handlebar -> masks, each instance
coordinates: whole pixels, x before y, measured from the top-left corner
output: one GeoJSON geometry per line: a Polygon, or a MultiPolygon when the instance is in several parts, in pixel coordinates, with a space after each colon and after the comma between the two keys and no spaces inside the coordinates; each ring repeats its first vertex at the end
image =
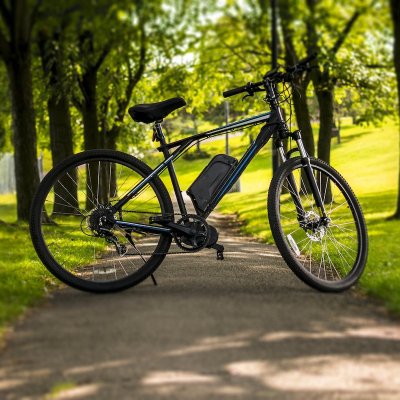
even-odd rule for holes
{"type": "Polygon", "coordinates": [[[225,98],[233,96],[242,93],[248,93],[251,97],[255,92],[264,91],[264,86],[266,81],[269,81],[273,83],[286,82],[292,82],[296,74],[299,74],[305,71],[310,71],[311,69],[309,63],[317,58],[317,54],[314,53],[300,60],[296,65],[288,67],[284,70],[287,72],[280,72],[278,67],[268,72],[264,77],[263,81],[258,82],[254,83],[250,82],[243,86],[231,89],[223,92],[223,97],[225,98]]]}
{"type": "Polygon", "coordinates": [[[248,84],[246,85],[232,89],[228,90],[223,92],[223,97],[225,98],[233,96],[237,94],[246,92],[247,91],[246,89],[248,85],[248,84]]]}

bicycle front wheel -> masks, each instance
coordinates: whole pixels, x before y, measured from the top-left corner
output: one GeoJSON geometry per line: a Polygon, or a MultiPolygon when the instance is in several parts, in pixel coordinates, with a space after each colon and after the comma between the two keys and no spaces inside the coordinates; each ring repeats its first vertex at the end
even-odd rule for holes
{"type": "Polygon", "coordinates": [[[163,260],[171,244],[171,235],[163,233],[151,235],[136,231],[123,230],[114,224],[114,218],[128,222],[148,223],[152,217],[173,218],[173,207],[168,192],[159,178],[155,177],[132,198],[114,216],[112,206],[152,171],[146,164],[127,154],[109,150],[91,150],[73,156],[67,159],[48,173],[40,184],[32,205],[30,227],[32,240],[38,256],[51,273],[68,285],[83,290],[95,292],[107,292],[120,290],[136,285],[153,273],[163,260]]]}
{"type": "Polygon", "coordinates": [[[279,168],[271,183],[268,196],[268,211],[271,230],[277,246],[286,262],[295,274],[306,283],[316,289],[329,292],[338,292],[347,289],[356,283],[363,271],[367,260],[368,242],[366,224],[359,204],[349,185],[339,173],[325,162],[311,157],[310,161],[316,183],[325,207],[327,219],[322,219],[321,211],[317,206],[302,164],[301,158],[298,157],[287,161],[279,168]]]}

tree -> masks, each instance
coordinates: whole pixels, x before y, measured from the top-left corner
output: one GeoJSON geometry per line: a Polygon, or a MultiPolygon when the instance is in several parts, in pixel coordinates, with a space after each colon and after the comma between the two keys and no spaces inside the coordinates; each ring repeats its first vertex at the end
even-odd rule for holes
{"type": "Polygon", "coordinates": [[[17,196],[17,214],[18,220],[28,220],[30,205],[39,182],[39,174],[37,162],[36,133],[32,86],[31,59],[32,30],[37,19],[37,14],[42,1],[38,0],[33,4],[27,0],[14,0],[7,4],[4,0],[0,0],[0,12],[3,25],[0,30],[0,55],[6,66],[9,84],[13,125],[13,139],[17,196]]]}
{"type": "MultiPolygon", "coordinates": [[[[302,75],[298,75],[293,83],[292,98],[298,127],[302,132],[302,136],[304,144],[309,155],[314,156],[315,154],[315,146],[313,132],[311,124],[310,115],[307,100],[307,89],[311,80],[310,73],[307,72],[302,75]]],[[[293,28],[293,22],[295,21],[295,17],[300,11],[300,7],[295,7],[299,4],[286,0],[279,0],[279,11],[281,20],[281,24],[285,49],[285,63],[288,65],[294,65],[299,61],[298,52],[295,45],[296,41],[295,32],[293,28]]]]}
{"type": "MultiPolygon", "coordinates": [[[[117,141],[119,137],[127,108],[130,102],[132,95],[134,89],[142,77],[145,70],[146,59],[147,39],[143,17],[139,15],[139,25],[136,37],[138,44],[133,39],[133,35],[129,35],[134,44],[130,43],[120,43],[121,47],[116,46],[117,55],[112,54],[112,62],[107,66],[106,71],[103,75],[104,87],[101,103],[99,110],[100,118],[100,132],[104,142],[104,147],[114,150],[117,150],[117,141]],[[138,47],[137,51],[132,51],[132,47],[138,47]]],[[[117,181],[115,165],[111,165],[110,176],[105,176],[102,178],[110,182],[110,193],[117,194],[117,181]]],[[[105,171],[106,175],[109,173],[105,171]]]]}
{"type": "Polygon", "coordinates": [[[345,41],[351,30],[363,11],[362,9],[356,8],[353,13],[336,36],[332,46],[329,48],[321,48],[320,41],[320,35],[317,30],[318,22],[318,13],[317,8],[319,0],[307,0],[307,4],[309,12],[309,17],[306,22],[307,28],[307,45],[309,53],[318,53],[323,60],[316,63],[317,67],[312,74],[312,79],[316,96],[318,100],[320,112],[320,122],[318,146],[318,157],[323,160],[330,163],[331,134],[333,126],[334,96],[334,89],[336,82],[335,76],[332,73],[332,69],[337,53],[345,41]]]}
{"type": "MultiPolygon", "coordinates": [[[[394,44],[393,49],[394,63],[397,81],[398,105],[398,115],[400,118],[400,0],[392,0],[390,1],[392,20],[393,20],[394,36],[394,44]]],[[[396,209],[395,213],[393,218],[400,219],[400,158],[399,161],[399,166],[398,187],[398,191],[396,209]]]]}
{"type": "MultiPolygon", "coordinates": [[[[113,48],[125,33],[120,29],[121,23],[119,15],[120,10],[130,6],[123,2],[118,6],[105,1],[100,1],[95,3],[85,4],[79,7],[74,26],[75,31],[72,37],[75,53],[70,54],[75,71],[75,76],[78,90],[72,96],[73,103],[82,115],[84,143],[85,150],[97,149],[106,147],[105,136],[101,129],[99,114],[100,109],[98,92],[99,86],[99,72],[113,48]],[[104,28],[105,26],[112,27],[107,32],[104,28]]],[[[98,191],[99,182],[95,180],[91,181],[90,176],[100,176],[99,165],[95,163],[88,166],[89,170],[87,176],[88,183],[93,189],[87,194],[86,208],[90,210],[96,201],[93,197],[98,191]]],[[[99,202],[108,203],[107,193],[99,193],[99,202]]],[[[102,181],[108,178],[102,170],[101,177],[102,181]]],[[[101,185],[103,189],[109,185],[101,185]]]]}
{"type": "MultiPolygon", "coordinates": [[[[47,83],[47,110],[49,119],[50,145],[53,167],[74,153],[73,146],[73,134],[71,122],[70,107],[69,88],[71,83],[68,79],[67,69],[67,65],[65,32],[68,24],[69,16],[69,9],[61,10],[61,15],[58,16],[56,25],[49,28],[49,20],[40,30],[38,34],[38,45],[41,58],[44,75],[47,83]]],[[[55,201],[53,209],[53,213],[60,213],[64,214],[73,213],[79,208],[77,194],[78,189],[76,171],[72,170],[68,176],[66,175],[60,179],[55,186],[55,201]]]]}
{"type": "MultiPolygon", "coordinates": [[[[319,120],[320,124],[317,150],[319,158],[330,164],[331,140],[331,135],[334,124],[334,89],[338,82],[336,71],[340,69],[340,63],[337,62],[337,56],[355,24],[362,14],[366,12],[368,8],[364,3],[360,5],[356,5],[351,15],[343,25],[333,30],[332,24],[329,20],[329,17],[333,11],[326,9],[326,5],[322,5],[319,0],[306,0],[309,15],[306,19],[306,43],[309,53],[318,53],[319,59],[314,63],[315,68],[311,74],[312,81],[319,106],[319,120]],[[327,26],[336,33],[328,39],[322,48],[321,30],[323,31],[325,19],[327,26]]],[[[332,199],[332,195],[330,185],[322,179],[321,183],[322,187],[327,187],[325,198],[325,202],[329,203],[332,199]]],[[[352,74],[351,69],[347,73],[352,74]]]]}

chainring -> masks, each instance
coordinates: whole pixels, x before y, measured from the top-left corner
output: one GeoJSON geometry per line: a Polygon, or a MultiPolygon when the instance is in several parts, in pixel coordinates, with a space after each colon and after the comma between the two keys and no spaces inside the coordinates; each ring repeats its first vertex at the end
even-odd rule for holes
{"type": "Polygon", "coordinates": [[[176,223],[192,229],[196,232],[190,236],[186,235],[181,232],[174,232],[174,238],[176,243],[178,247],[188,252],[196,252],[206,247],[209,241],[210,231],[209,226],[204,218],[197,215],[192,214],[188,214],[179,219],[176,223]]]}

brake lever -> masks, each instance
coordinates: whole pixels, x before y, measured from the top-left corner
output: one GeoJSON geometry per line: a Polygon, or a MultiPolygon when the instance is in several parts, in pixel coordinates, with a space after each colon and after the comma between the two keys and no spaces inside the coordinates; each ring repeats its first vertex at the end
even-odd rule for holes
{"type": "Polygon", "coordinates": [[[254,95],[253,91],[252,93],[249,93],[242,98],[242,102],[243,101],[248,97],[253,97],[254,95]]]}

